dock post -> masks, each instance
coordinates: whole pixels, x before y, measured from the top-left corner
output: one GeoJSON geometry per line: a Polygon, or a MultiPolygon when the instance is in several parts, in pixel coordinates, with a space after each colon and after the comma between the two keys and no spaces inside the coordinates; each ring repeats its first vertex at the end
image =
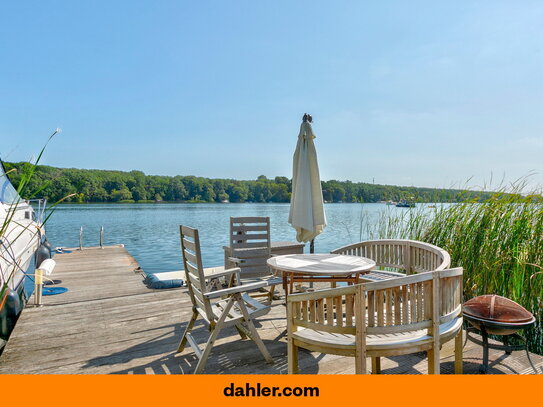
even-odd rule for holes
{"type": "Polygon", "coordinates": [[[43,284],[44,274],[49,275],[52,273],[57,263],[52,259],[49,258],[44,260],[35,270],[35,289],[34,293],[35,299],[35,306],[42,306],[43,284]]]}
{"type": "Polygon", "coordinates": [[[83,228],[81,225],[80,229],[79,240],[79,250],[82,250],[83,242],[83,228]]]}
{"type": "Polygon", "coordinates": [[[100,244],[99,242],[100,248],[104,249],[103,248],[103,240],[104,232],[104,228],[105,227],[101,226],[100,233],[100,244]]]}
{"type": "Polygon", "coordinates": [[[36,269],[35,270],[35,285],[34,300],[35,306],[41,306],[42,304],[42,300],[43,278],[43,270],[39,268],[38,268],[36,269]]]}

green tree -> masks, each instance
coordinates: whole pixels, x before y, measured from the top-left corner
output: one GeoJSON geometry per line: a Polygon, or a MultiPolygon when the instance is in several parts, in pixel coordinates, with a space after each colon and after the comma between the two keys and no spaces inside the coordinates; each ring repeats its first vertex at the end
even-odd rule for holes
{"type": "Polygon", "coordinates": [[[240,183],[241,184],[235,184],[230,186],[227,191],[228,194],[231,202],[245,202],[248,198],[248,194],[249,192],[247,186],[244,185],[240,183]]]}
{"type": "Polygon", "coordinates": [[[114,202],[118,202],[124,200],[129,200],[133,199],[131,192],[125,187],[119,190],[112,190],[111,195],[111,200],[114,202]]]}

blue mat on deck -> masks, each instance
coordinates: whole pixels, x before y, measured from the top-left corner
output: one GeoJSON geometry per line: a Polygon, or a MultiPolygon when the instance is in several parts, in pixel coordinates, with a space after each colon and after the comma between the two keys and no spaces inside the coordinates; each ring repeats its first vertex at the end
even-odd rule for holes
{"type": "Polygon", "coordinates": [[[64,293],[68,291],[68,289],[64,287],[52,287],[44,286],[42,291],[42,295],[45,296],[52,295],[56,295],[64,293]]]}

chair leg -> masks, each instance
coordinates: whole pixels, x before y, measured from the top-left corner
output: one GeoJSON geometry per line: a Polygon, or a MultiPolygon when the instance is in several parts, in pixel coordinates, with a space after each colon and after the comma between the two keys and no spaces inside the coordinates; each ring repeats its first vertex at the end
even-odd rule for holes
{"type": "Polygon", "coordinates": [[[275,285],[271,285],[270,288],[269,292],[268,297],[269,304],[272,304],[275,292],[275,285]]]}
{"type": "Polygon", "coordinates": [[[294,346],[293,340],[289,337],[288,344],[288,374],[298,374],[299,370],[298,365],[298,348],[295,344],[294,346]]]}
{"type": "Polygon", "coordinates": [[[433,349],[431,349],[427,351],[428,367],[428,374],[433,374],[435,373],[434,366],[434,354],[433,349]]]}
{"type": "Polygon", "coordinates": [[[459,332],[455,338],[455,374],[463,374],[463,356],[462,352],[463,350],[462,337],[463,333],[461,328],[459,332]]]}
{"type": "Polygon", "coordinates": [[[177,350],[177,354],[183,351],[187,342],[187,335],[192,329],[199,314],[195,311],[193,311],[193,315],[192,315],[191,319],[186,327],[180,343],[177,350]]]}
{"type": "Polygon", "coordinates": [[[205,365],[209,356],[214,343],[221,329],[221,326],[217,325],[212,331],[203,351],[197,364],[194,374],[198,374],[202,372],[205,367],[205,365]]]}
{"type": "Polygon", "coordinates": [[[235,327],[242,340],[247,339],[247,335],[245,333],[242,328],[241,328],[237,325],[235,325],[235,327]]]}
{"type": "Polygon", "coordinates": [[[266,347],[263,342],[258,333],[254,325],[246,307],[244,302],[237,293],[236,299],[238,306],[241,311],[246,323],[250,334],[251,339],[255,342],[260,351],[268,363],[273,364],[274,362],[266,347]]]}
{"type": "Polygon", "coordinates": [[[438,347],[434,347],[431,349],[427,351],[428,359],[428,373],[431,374],[435,374],[439,375],[440,373],[440,354],[439,345],[438,347]]]}
{"type": "Polygon", "coordinates": [[[194,374],[198,374],[202,372],[204,368],[212,348],[217,337],[223,326],[224,322],[236,300],[232,296],[224,308],[222,314],[219,318],[215,325],[209,325],[210,332],[210,336],[201,355],[199,356],[199,360],[195,370],[194,374]]]}
{"type": "Polygon", "coordinates": [[[365,352],[359,353],[361,352],[357,352],[355,355],[355,373],[358,374],[367,374],[366,358],[366,354],[365,352]]]}
{"type": "Polygon", "coordinates": [[[380,374],[381,372],[381,361],[380,357],[372,357],[372,374],[380,374]]]}

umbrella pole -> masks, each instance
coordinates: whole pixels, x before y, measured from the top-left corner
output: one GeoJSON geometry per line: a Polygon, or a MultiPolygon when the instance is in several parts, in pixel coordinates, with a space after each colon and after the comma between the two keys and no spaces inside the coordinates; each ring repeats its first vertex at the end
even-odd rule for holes
{"type": "MultiPolygon", "coordinates": [[[[314,240],[313,238],[310,242],[310,254],[314,254],[314,240]]],[[[310,288],[313,288],[313,283],[311,280],[310,284],[310,288]]]]}

